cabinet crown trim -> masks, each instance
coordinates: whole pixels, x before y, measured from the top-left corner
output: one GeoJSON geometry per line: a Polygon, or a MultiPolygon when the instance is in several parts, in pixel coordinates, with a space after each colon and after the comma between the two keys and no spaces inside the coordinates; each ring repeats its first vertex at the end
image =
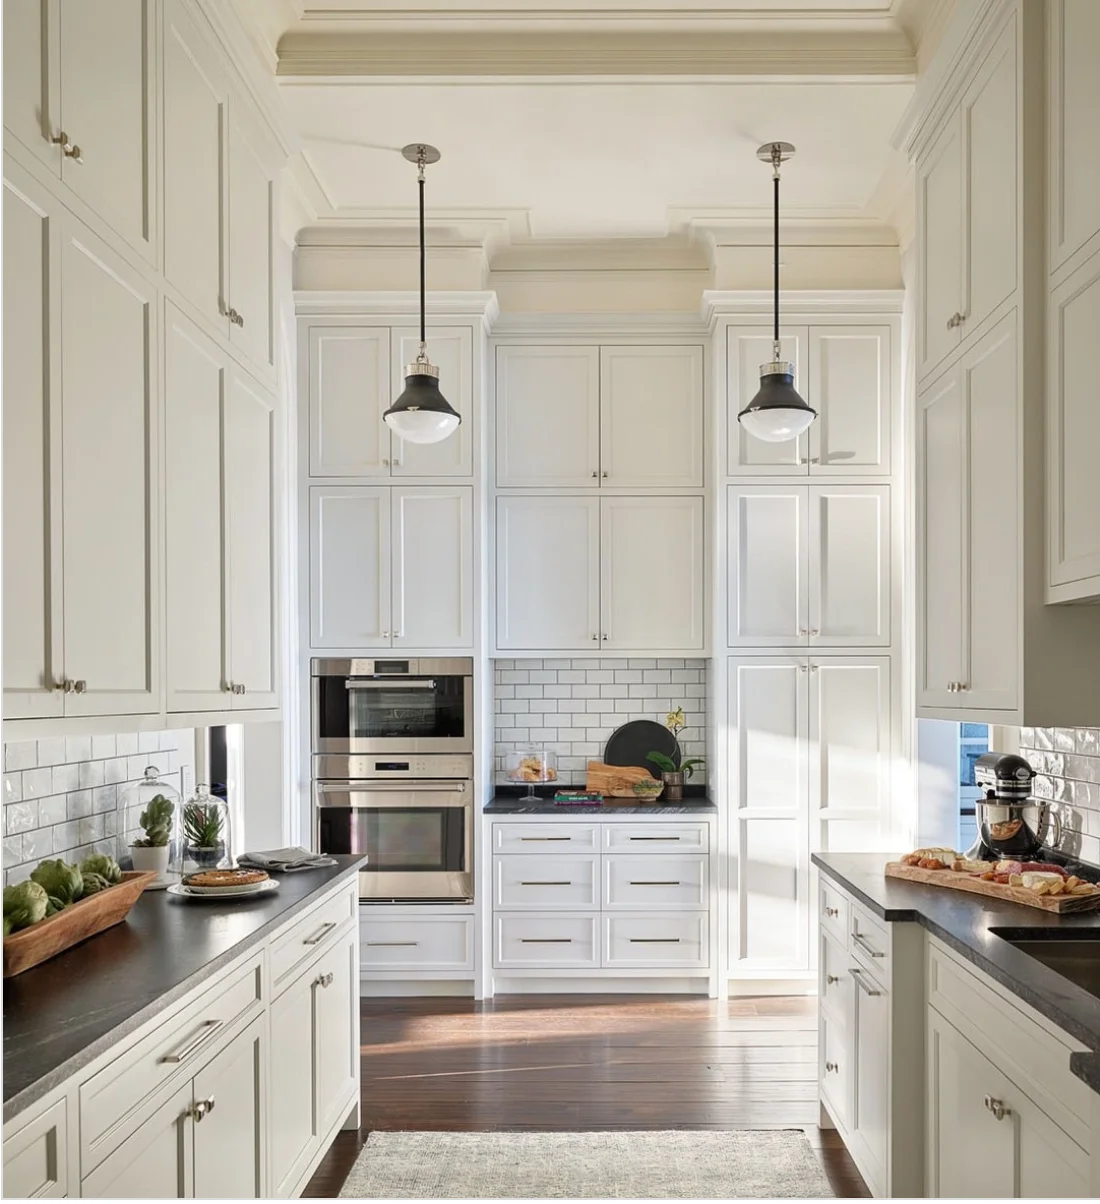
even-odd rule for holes
{"type": "MultiPolygon", "coordinates": [[[[905,293],[904,289],[862,290],[784,290],[780,321],[791,322],[799,317],[834,314],[857,317],[863,315],[896,315],[902,312],[905,293]]],[[[711,329],[719,319],[764,316],[770,323],[774,301],[773,294],[766,290],[708,290],[703,293],[702,312],[711,329]]]]}
{"type": "MultiPolygon", "coordinates": [[[[317,317],[355,315],[375,317],[411,317],[419,314],[419,294],[409,291],[322,290],[294,290],[295,313],[300,317],[317,317]]],[[[427,294],[426,310],[429,315],[463,317],[480,320],[492,326],[499,314],[499,303],[495,291],[432,291],[427,294]]]]}

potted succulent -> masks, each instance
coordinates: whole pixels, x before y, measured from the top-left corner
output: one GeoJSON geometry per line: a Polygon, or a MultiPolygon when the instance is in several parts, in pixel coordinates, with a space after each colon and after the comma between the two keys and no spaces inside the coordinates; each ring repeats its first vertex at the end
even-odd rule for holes
{"type": "Polygon", "coordinates": [[[226,845],[223,836],[225,821],[223,806],[200,790],[196,798],[183,805],[181,815],[186,861],[192,862],[200,868],[217,868],[226,854],[226,845]]]}
{"type": "MultiPolygon", "coordinates": [[[[660,751],[652,751],[646,754],[646,758],[660,770],[661,780],[665,783],[664,795],[665,801],[679,801],[683,799],[683,789],[685,782],[693,776],[695,768],[705,763],[705,759],[700,757],[681,759],[679,764],[670,756],[660,751]]],[[[687,724],[682,706],[667,715],[665,724],[678,743],[679,734],[687,724]]]]}
{"type": "Polygon", "coordinates": [[[135,871],[155,871],[162,877],[167,869],[169,854],[169,843],[174,803],[163,794],[158,794],[151,798],[139,817],[139,823],[145,833],[145,837],[134,841],[131,846],[131,857],[135,871]]]}

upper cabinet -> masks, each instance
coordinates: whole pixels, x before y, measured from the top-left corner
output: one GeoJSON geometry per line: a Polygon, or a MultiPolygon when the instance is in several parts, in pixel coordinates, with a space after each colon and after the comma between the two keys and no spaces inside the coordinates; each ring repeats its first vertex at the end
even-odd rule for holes
{"type": "Polygon", "coordinates": [[[470,478],[473,474],[474,418],[474,331],[472,326],[433,326],[428,330],[427,351],[430,361],[440,369],[439,390],[463,419],[456,433],[437,444],[419,445],[400,440],[384,422],[383,415],[404,388],[404,367],[415,360],[420,347],[417,328],[347,323],[319,324],[304,320],[300,352],[306,363],[309,435],[309,476],[314,477],[353,477],[470,478]]]}
{"type": "Polygon", "coordinates": [[[549,486],[560,487],[606,486],[691,488],[703,485],[704,411],[703,349],[699,346],[501,346],[496,352],[496,482],[499,487],[549,486]]]}
{"type": "Polygon", "coordinates": [[[80,0],[17,0],[4,6],[4,119],[6,129],[56,173],[75,195],[151,262],[156,259],[156,110],[154,82],[156,16],[154,0],[106,0],[92,5],[80,0]]]}
{"type": "Polygon", "coordinates": [[[781,329],[781,352],[794,366],[796,387],[819,416],[800,439],[772,444],[755,438],[738,422],[737,415],[759,391],[760,367],[773,359],[771,331],[761,326],[732,326],[727,329],[726,403],[727,453],[726,471],[729,476],[817,476],[888,477],[892,471],[892,326],[886,325],[836,324],[792,327],[781,329]]]}
{"type": "Polygon", "coordinates": [[[230,340],[251,362],[270,377],[275,373],[275,338],[273,260],[275,210],[273,174],[265,163],[258,134],[244,112],[234,107],[229,124],[228,147],[228,195],[229,199],[227,296],[230,340]]]}

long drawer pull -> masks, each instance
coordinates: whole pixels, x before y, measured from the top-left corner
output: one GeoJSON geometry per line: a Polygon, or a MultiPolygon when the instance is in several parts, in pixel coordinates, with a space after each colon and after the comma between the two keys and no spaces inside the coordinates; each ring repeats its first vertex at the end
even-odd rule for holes
{"type": "Polygon", "coordinates": [[[683,882],[670,880],[666,881],[662,880],[631,880],[629,884],[632,886],[681,886],[683,882]]]}
{"type": "Polygon", "coordinates": [[[541,836],[539,837],[520,837],[520,842],[572,842],[573,836],[541,836]]]}
{"type": "Polygon", "coordinates": [[[520,938],[520,943],[572,943],[572,938],[520,938]]]}
{"type": "Polygon", "coordinates": [[[866,953],[872,958],[879,959],[886,957],[884,953],[877,951],[871,946],[863,935],[857,931],[853,931],[852,936],[853,941],[866,953]]]}
{"type": "Polygon", "coordinates": [[[854,979],[857,985],[869,996],[877,997],[882,995],[882,991],[869,987],[862,977],[862,971],[856,968],[849,968],[849,972],[854,979]]]}
{"type": "Polygon", "coordinates": [[[630,943],[681,943],[681,938],[629,938],[630,943]]]}
{"type": "Polygon", "coordinates": [[[334,929],[338,926],[338,922],[326,922],[321,927],[313,936],[304,939],[302,943],[311,946],[320,943],[330,931],[334,929]]]}
{"type": "Polygon", "coordinates": [[[202,1023],[199,1033],[176,1051],[163,1057],[161,1062],[177,1064],[184,1061],[210,1040],[225,1024],[225,1020],[207,1020],[202,1023]]]}
{"type": "Polygon", "coordinates": [[[415,940],[409,941],[367,941],[366,944],[371,947],[413,947],[418,946],[420,942],[415,940]]]}
{"type": "Polygon", "coordinates": [[[570,886],[574,884],[570,881],[521,881],[519,885],[526,886],[570,886]]]}
{"type": "Polygon", "coordinates": [[[681,836],[632,836],[628,838],[630,841],[649,842],[680,842],[681,836]]]}

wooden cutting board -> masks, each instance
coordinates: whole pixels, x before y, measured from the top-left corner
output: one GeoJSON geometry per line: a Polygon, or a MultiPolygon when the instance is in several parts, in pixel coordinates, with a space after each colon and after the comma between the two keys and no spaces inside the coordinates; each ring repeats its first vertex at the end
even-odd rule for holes
{"type": "Polygon", "coordinates": [[[586,790],[600,793],[607,797],[630,798],[639,799],[633,787],[636,782],[655,782],[653,775],[646,769],[634,766],[615,766],[589,760],[587,767],[586,790]]]}
{"type": "Polygon", "coordinates": [[[968,874],[947,870],[929,870],[892,861],[885,866],[885,876],[968,892],[991,898],[1018,903],[1055,914],[1062,914],[1093,910],[1100,907],[1100,891],[1088,896],[1060,895],[1055,896],[1039,895],[1029,889],[986,881],[968,874]]]}

